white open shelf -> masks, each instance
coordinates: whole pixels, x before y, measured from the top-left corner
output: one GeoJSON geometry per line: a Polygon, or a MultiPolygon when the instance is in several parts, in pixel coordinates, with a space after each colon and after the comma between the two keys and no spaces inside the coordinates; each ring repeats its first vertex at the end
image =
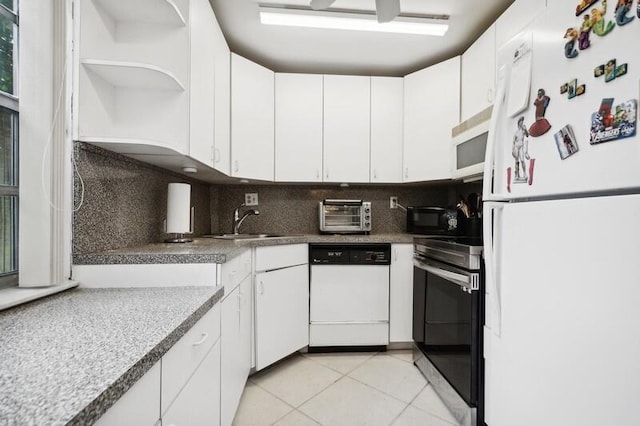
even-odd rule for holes
{"type": "Polygon", "coordinates": [[[186,20],[173,0],[94,0],[117,21],[130,22],[143,22],[185,26],[186,20]]]}
{"type": "Polygon", "coordinates": [[[185,90],[183,84],[171,73],[159,67],[149,64],[93,59],[82,59],[81,64],[89,70],[97,74],[111,85],[118,87],[138,89],[166,90],[181,91],[185,90]]]}

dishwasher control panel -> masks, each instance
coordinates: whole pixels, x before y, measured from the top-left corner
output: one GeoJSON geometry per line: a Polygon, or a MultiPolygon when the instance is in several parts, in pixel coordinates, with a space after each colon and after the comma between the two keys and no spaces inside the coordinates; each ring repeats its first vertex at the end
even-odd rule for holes
{"type": "Polygon", "coordinates": [[[378,265],[389,265],[391,256],[391,245],[382,243],[380,244],[311,244],[309,252],[310,258],[310,264],[325,264],[378,265]]]}

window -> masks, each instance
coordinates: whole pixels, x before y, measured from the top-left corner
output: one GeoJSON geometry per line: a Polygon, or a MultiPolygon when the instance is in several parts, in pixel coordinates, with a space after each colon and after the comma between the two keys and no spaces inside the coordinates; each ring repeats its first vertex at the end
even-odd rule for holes
{"type": "Polygon", "coordinates": [[[16,91],[17,85],[17,44],[18,27],[17,0],[0,0],[0,287],[17,284],[18,268],[18,161],[18,100],[16,91]]]}

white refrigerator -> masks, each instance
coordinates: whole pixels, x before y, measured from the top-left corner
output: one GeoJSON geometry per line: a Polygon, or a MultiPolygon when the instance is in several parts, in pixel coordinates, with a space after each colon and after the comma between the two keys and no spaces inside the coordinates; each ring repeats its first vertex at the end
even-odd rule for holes
{"type": "Polygon", "coordinates": [[[486,312],[484,334],[485,380],[485,421],[488,426],[567,425],[640,425],[640,234],[640,140],[636,131],[640,68],[640,12],[636,2],[552,0],[530,25],[498,51],[498,90],[488,137],[483,187],[484,238],[486,273],[486,312]]]}

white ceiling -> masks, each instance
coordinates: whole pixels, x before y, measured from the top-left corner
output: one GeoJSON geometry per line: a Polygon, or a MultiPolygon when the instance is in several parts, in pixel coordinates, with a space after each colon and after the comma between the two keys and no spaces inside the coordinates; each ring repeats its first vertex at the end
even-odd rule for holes
{"type": "MultiPolygon", "coordinates": [[[[449,15],[449,30],[444,37],[320,29],[269,26],[260,24],[258,4],[263,3],[283,5],[308,6],[308,0],[210,0],[228,43],[232,51],[278,72],[293,72],[401,76],[457,55],[463,53],[473,42],[514,0],[401,0],[401,14],[449,15]]],[[[375,11],[375,0],[336,0],[332,8],[375,11]]]]}

